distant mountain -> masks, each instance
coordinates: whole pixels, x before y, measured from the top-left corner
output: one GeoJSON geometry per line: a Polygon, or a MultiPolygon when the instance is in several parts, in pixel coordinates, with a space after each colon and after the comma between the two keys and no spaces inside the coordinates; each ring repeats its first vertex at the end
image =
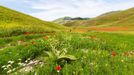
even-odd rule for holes
{"type": "Polygon", "coordinates": [[[89,20],[91,18],[85,18],[77,17],[73,18],[69,17],[62,17],[64,18],[60,18],[53,21],[53,22],[61,24],[65,24],[69,22],[80,21],[85,20],[89,20]]]}
{"type": "Polygon", "coordinates": [[[79,22],[75,21],[77,22],[68,22],[63,25],[70,26],[75,26],[73,25],[82,26],[101,26],[105,27],[110,26],[134,26],[134,8],[131,8],[127,10],[118,11],[114,11],[106,13],[94,18],[89,19],[89,20],[79,22]]]}
{"type": "Polygon", "coordinates": [[[0,31],[10,31],[15,30],[30,31],[56,31],[66,28],[62,25],[61,25],[54,23],[41,20],[40,20],[36,18],[22,13],[8,8],[1,6],[0,7],[0,31]]]}

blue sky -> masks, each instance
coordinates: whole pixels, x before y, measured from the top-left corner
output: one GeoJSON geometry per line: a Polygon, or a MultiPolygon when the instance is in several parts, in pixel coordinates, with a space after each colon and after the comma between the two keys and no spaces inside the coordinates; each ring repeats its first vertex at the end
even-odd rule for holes
{"type": "Polygon", "coordinates": [[[34,16],[43,20],[48,20],[48,21],[56,19],[60,17],[68,16],[73,17],[93,17],[97,16],[106,12],[120,10],[128,9],[129,8],[134,7],[134,0],[0,0],[0,5],[1,5],[17,10],[33,16],[34,16]]]}

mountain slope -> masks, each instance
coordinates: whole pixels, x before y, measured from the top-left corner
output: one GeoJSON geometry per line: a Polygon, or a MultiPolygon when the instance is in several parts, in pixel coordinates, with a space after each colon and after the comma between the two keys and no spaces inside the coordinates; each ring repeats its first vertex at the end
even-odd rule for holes
{"type": "Polygon", "coordinates": [[[0,30],[3,31],[19,30],[30,31],[55,31],[60,30],[65,28],[64,26],[49,22],[43,21],[33,17],[19,12],[2,6],[0,6],[0,30]]]}
{"type": "Polygon", "coordinates": [[[85,18],[77,17],[73,18],[69,17],[62,17],[64,18],[60,18],[53,21],[54,22],[60,24],[62,24],[66,26],[77,26],[77,22],[79,24],[80,22],[91,19],[89,18],[85,18]],[[69,24],[68,25],[68,23],[69,23],[69,24]]]}
{"type": "Polygon", "coordinates": [[[76,22],[69,22],[65,24],[67,26],[73,24],[77,24],[77,26],[101,26],[105,27],[110,26],[134,26],[134,8],[130,8],[130,9],[122,11],[118,11],[110,12],[103,14],[95,18],[89,19],[91,20],[84,21],[78,22],[80,23],[76,22]]]}
{"type": "Polygon", "coordinates": [[[127,21],[123,23],[129,22],[129,20],[132,20],[128,18],[134,15],[134,8],[129,9],[124,11],[116,12],[115,13],[107,14],[102,16],[98,16],[98,17],[96,17],[96,18],[92,19],[84,23],[85,25],[90,26],[91,24],[92,26],[96,26],[96,25],[110,25],[110,24],[114,24],[118,26],[119,24],[118,23],[120,21],[127,19],[127,21]],[[118,24],[118,25],[117,24],[118,24]]]}
{"type": "Polygon", "coordinates": [[[62,24],[66,23],[71,20],[71,17],[62,17],[64,18],[59,18],[53,21],[55,23],[62,24]]]}

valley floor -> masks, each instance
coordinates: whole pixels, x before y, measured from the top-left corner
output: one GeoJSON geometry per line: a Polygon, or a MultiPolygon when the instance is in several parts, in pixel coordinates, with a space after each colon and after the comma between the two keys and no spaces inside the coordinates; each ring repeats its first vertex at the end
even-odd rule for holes
{"type": "Polygon", "coordinates": [[[134,37],[133,32],[119,31],[115,33],[116,32],[102,32],[94,31],[82,32],[82,34],[80,29],[80,32],[74,33],[73,31],[69,32],[62,32],[49,34],[47,33],[36,34],[16,35],[18,36],[2,37],[0,39],[0,75],[6,75],[4,74],[15,75],[134,75],[134,68],[133,70],[134,64],[134,37]]]}

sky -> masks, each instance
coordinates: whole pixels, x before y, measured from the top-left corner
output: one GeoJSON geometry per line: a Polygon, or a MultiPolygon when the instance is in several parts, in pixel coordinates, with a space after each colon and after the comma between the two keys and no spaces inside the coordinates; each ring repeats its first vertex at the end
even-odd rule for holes
{"type": "Polygon", "coordinates": [[[43,20],[51,21],[61,17],[67,16],[74,17],[91,17],[89,18],[95,17],[107,12],[120,10],[124,10],[129,8],[134,7],[134,0],[0,0],[0,5],[5,6],[9,8],[11,8],[15,10],[17,10],[24,13],[28,14],[43,20]]]}

